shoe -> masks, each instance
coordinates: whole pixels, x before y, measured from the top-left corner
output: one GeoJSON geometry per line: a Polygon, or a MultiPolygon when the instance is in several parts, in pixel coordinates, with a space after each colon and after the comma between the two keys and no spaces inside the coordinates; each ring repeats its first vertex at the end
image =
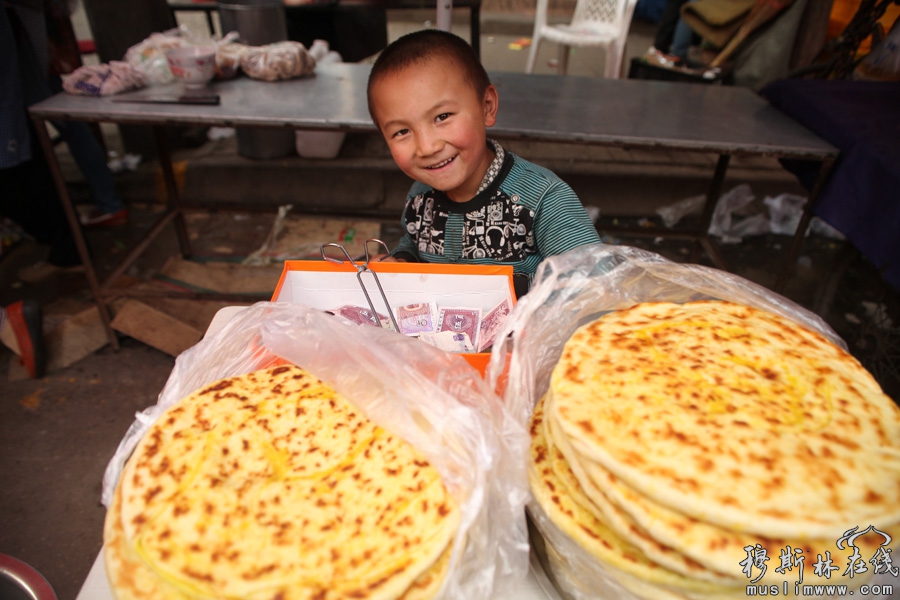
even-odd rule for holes
{"type": "Polygon", "coordinates": [[[644,56],[645,60],[652,65],[659,66],[666,68],[682,67],[684,61],[679,57],[665,53],[651,45],[648,49],[644,56]]]}
{"type": "Polygon", "coordinates": [[[102,213],[96,208],[85,214],[80,214],[80,223],[85,227],[109,227],[126,225],[128,223],[129,211],[127,207],[111,213],[102,213]]]}
{"type": "Polygon", "coordinates": [[[6,309],[7,317],[18,342],[20,351],[20,360],[32,378],[43,378],[46,366],[46,348],[43,336],[42,312],[40,304],[31,298],[8,305],[6,309]]]}
{"type": "Polygon", "coordinates": [[[80,273],[84,273],[84,266],[80,264],[66,267],[58,266],[44,261],[40,261],[30,266],[20,269],[17,273],[18,279],[27,283],[37,284],[53,276],[61,274],[80,273]]]}

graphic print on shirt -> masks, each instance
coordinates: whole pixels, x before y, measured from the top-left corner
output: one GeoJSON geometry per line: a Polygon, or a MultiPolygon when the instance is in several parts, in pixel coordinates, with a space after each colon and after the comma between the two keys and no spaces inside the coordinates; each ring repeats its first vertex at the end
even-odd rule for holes
{"type": "MultiPolygon", "coordinates": [[[[462,259],[487,259],[500,262],[520,261],[536,251],[534,236],[534,212],[517,203],[519,199],[515,194],[511,199],[499,191],[481,208],[465,214],[461,243],[462,259]]],[[[444,256],[446,227],[449,214],[444,210],[436,210],[433,191],[416,197],[408,204],[406,218],[407,230],[419,251],[444,256]]]]}
{"type": "Polygon", "coordinates": [[[533,222],[534,213],[515,202],[511,202],[499,192],[480,210],[466,213],[462,244],[462,258],[487,259],[504,262],[520,260],[534,251],[533,222]]]}
{"type": "Polygon", "coordinates": [[[435,199],[430,195],[418,195],[408,204],[406,216],[407,231],[416,244],[418,251],[439,255],[444,255],[444,235],[448,214],[443,211],[436,212],[434,208],[435,199]]]}

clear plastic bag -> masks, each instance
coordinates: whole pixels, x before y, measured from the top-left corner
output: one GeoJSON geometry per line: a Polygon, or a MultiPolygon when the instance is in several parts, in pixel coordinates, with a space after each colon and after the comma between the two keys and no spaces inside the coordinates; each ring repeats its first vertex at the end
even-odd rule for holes
{"type": "Polygon", "coordinates": [[[846,350],[846,344],[819,316],[788,299],[742,277],[723,271],[698,265],[673,262],[657,254],[632,247],[595,244],[580,247],[545,260],[538,269],[529,293],[521,298],[497,337],[487,375],[494,390],[505,379],[504,403],[523,424],[527,423],[537,401],[548,388],[550,375],[566,342],[578,327],[608,312],[628,308],[640,302],[665,301],[678,303],[706,299],[719,299],[751,306],[779,314],[823,335],[846,350]]]}
{"type": "Polygon", "coordinates": [[[123,61],[144,72],[151,86],[168,84],[176,80],[170,68],[165,52],[170,49],[196,45],[206,45],[213,44],[220,48],[236,39],[237,34],[225,36],[222,40],[218,41],[205,34],[196,34],[184,25],[161,32],[155,32],[140,42],[128,48],[123,61]]]}
{"type": "Polygon", "coordinates": [[[461,524],[457,533],[451,570],[438,598],[466,600],[500,597],[503,590],[512,589],[528,574],[528,543],[523,508],[528,496],[523,453],[527,451],[528,436],[479,375],[462,357],[441,352],[414,339],[376,328],[360,327],[324,312],[293,304],[261,302],[240,311],[221,329],[180,355],[156,405],[142,412],[126,434],[105,473],[102,500],[107,507],[123,465],[141,437],[164,410],[198,388],[213,381],[268,367],[283,358],[309,371],[346,396],[374,422],[409,441],[428,457],[461,507],[461,524]]]}
{"type": "Polygon", "coordinates": [[[63,82],[63,89],[70,94],[94,96],[112,95],[131,90],[145,87],[148,82],[145,72],[123,61],[112,61],[108,63],[102,63],[98,65],[83,65],[67,76],[63,82]]]}
{"type": "Polygon", "coordinates": [[[894,22],[886,36],[872,50],[856,68],[852,75],[852,79],[859,80],[890,81],[900,81],[900,16],[894,22]]]}
{"type": "Polygon", "coordinates": [[[748,207],[755,201],[755,196],[748,184],[740,184],[720,197],[717,202],[709,228],[709,234],[719,237],[723,243],[740,243],[744,237],[760,235],[769,233],[769,225],[768,218],[760,213],[748,214],[748,207]]]}
{"type": "MultiPolygon", "coordinates": [[[[527,428],[534,406],[548,389],[551,375],[565,344],[577,328],[609,312],[628,308],[642,302],[664,301],[680,303],[705,299],[719,299],[751,306],[779,314],[823,335],[844,349],[846,345],[820,317],[791,301],[739,276],[699,265],[675,263],[657,254],[631,247],[596,244],[581,247],[545,260],[538,269],[529,293],[521,298],[497,337],[486,376],[493,389],[499,389],[507,409],[527,428]]],[[[613,576],[611,567],[602,565],[553,524],[532,499],[527,507],[546,544],[557,581],[566,593],[577,600],[603,598],[629,600],[640,597],[622,587],[627,577],[613,576]]],[[[640,582],[630,581],[639,588],[640,582]]]]}
{"type": "Polygon", "coordinates": [[[251,47],[237,42],[239,38],[239,33],[235,31],[227,33],[221,40],[216,41],[216,79],[225,80],[233,78],[237,76],[240,70],[240,61],[242,57],[251,47]]]}
{"type": "Polygon", "coordinates": [[[284,41],[266,45],[250,48],[240,57],[240,68],[251,78],[268,81],[280,81],[310,75],[315,71],[316,61],[302,43],[294,41],[284,41]]]}
{"type": "Polygon", "coordinates": [[[189,44],[183,34],[187,31],[178,27],[164,32],[155,32],[140,42],[128,48],[123,61],[143,71],[147,78],[149,85],[164,85],[172,82],[176,79],[170,69],[165,53],[167,49],[182,47],[189,44]]]}

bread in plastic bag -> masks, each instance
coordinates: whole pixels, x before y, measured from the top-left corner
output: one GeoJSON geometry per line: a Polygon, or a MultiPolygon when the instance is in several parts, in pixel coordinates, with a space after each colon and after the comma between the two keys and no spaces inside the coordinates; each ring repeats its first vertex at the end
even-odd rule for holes
{"type": "Polygon", "coordinates": [[[528,546],[523,507],[529,495],[523,458],[529,440],[526,432],[505,408],[483,379],[462,357],[442,352],[411,338],[377,328],[359,327],[339,317],[295,304],[261,302],[241,310],[221,329],[180,355],[156,405],[140,412],[108,465],[104,478],[102,502],[108,506],[125,461],[148,428],[162,412],[193,391],[210,382],[262,369],[286,360],[304,368],[351,400],[369,419],[417,447],[437,469],[449,491],[460,503],[461,521],[455,540],[451,567],[438,598],[465,600],[499,598],[527,576],[528,546]]]}
{"type": "Polygon", "coordinates": [[[124,61],[146,73],[149,85],[160,85],[173,82],[175,78],[170,69],[165,53],[167,49],[182,47],[191,43],[182,35],[184,30],[176,28],[162,32],[155,32],[140,42],[128,48],[124,57],[124,61]]]}
{"type": "Polygon", "coordinates": [[[111,95],[127,91],[146,87],[148,83],[148,78],[144,71],[122,61],[113,61],[96,65],[83,65],[63,79],[63,88],[66,92],[77,95],[100,96],[111,95]]]}
{"type": "MultiPolygon", "coordinates": [[[[564,254],[548,258],[539,266],[529,293],[520,299],[497,337],[486,376],[492,389],[500,389],[506,407],[524,427],[528,427],[534,407],[548,389],[551,375],[566,342],[579,327],[609,312],[628,308],[642,302],[686,302],[707,299],[718,299],[746,305],[778,314],[822,335],[845,350],[847,346],[819,316],[791,301],[737,275],[699,265],[675,263],[657,254],[631,247],[596,244],[579,247],[564,254]]],[[[532,498],[526,508],[543,539],[555,579],[562,590],[575,600],[602,598],[632,600],[647,596],[642,590],[650,584],[631,580],[595,559],[555,525],[532,498]]]]}
{"type": "Polygon", "coordinates": [[[268,81],[285,80],[310,75],[315,71],[316,61],[303,44],[295,41],[283,41],[267,45],[249,48],[242,56],[240,60],[241,69],[251,78],[268,81]]]}
{"type": "Polygon", "coordinates": [[[224,80],[234,78],[239,72],[241,59],[246,52],[250,49],[250,46],[235,42],[227,42],[229,43],[218,44],[216,52],[216,79],[224,80]]]}

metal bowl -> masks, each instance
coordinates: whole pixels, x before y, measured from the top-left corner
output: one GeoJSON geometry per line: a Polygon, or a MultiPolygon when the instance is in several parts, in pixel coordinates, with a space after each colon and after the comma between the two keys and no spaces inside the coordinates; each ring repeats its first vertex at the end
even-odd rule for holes
{"type": "Polygon", "coordinates": [[[4,600],[57,600],[57,596],[48,581],[37,571],[25,562],[8,555],[0,553],[0,597],[4,600]]]}

